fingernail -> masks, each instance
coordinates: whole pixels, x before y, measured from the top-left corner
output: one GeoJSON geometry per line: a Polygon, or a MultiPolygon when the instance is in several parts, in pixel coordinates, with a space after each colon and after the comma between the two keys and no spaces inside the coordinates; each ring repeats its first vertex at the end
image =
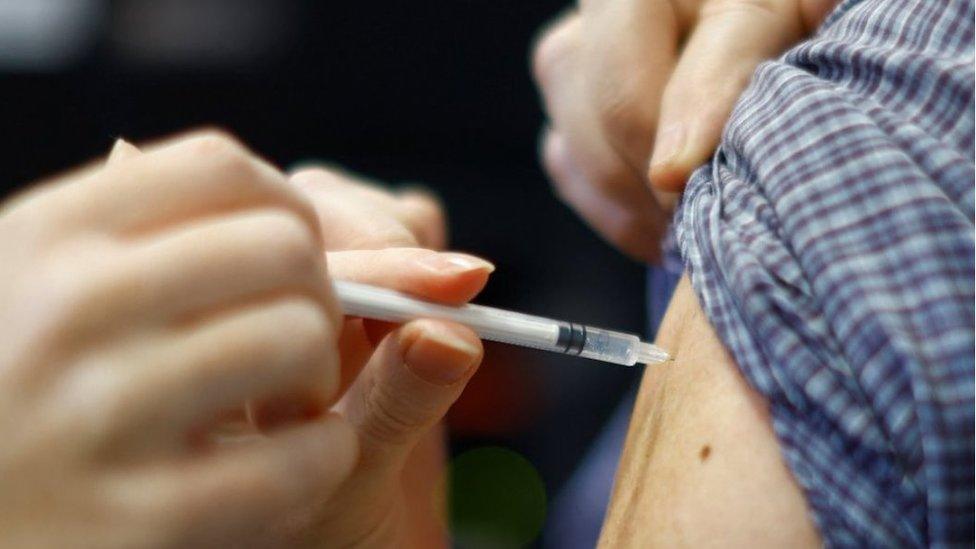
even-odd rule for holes
{"type": "Polygon", "coordinates": [[[440,323],[424,323],[421,333],[408,347],[404,356],[407,367],[420,378],[430,383],[443,386],[450,386],[464,379],[480,358],[481,350],[456,331],[462,328],[440,323]]]}
{"type": "Polygon", "coordinates": [[[652,171],[657,167],[667,166],[673,163],[676,159],[682,155],[686,140],[687,132],[686,128],[684,124],[674,124],[662,130],[657,139],[657,142],[651,164],[652,171]]]}
{"type": "Polygon", "coordinates": [[[685,173],[680,163],[686,161],[684,157],[688,155],[687,147],[688,131],[684,124],[675,124],[664,129],[658,137],[658,141],[649,167],[648,174],[652,189],[655,188],[668,191],[676,191],[681,189],[684,183],[685,173]]]}
{"type": "Polygon", "coordinates": [[[495,266],[491,263],[480,258],[466,254],[452,253],[439,253],[426,256],[418,260],[418,264],[424,268],[439,274],[458,274],[466,272],[477,271],[481,270],[490,273],[495,270],[495,266]]]}

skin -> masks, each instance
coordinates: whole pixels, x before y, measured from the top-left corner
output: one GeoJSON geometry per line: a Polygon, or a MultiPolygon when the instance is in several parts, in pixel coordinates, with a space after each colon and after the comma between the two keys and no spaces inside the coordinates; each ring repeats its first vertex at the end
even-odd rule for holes
{"type": "Polygon", "coordinates": [[[331,276],[381,284],[444,302],[461,303],[482,289],[493,266],[478,258],[420,248],[444,246],[443,218],[435,201],[416,193],[390,194],[334,171],[314,170],[289,179],[228,135],[208,130],[139,148],[120,141],[108,159],[39,185],[0,207],[0,321],[5,327],[0,364],[0,545],[15,547],[163,547],[300,545],[445,546],[434,501],[443,456],[438,422],[478,366],[483,351],[475,335],[461,326],[424,320],[396,327],[343,318],[332,293],[331,276]]]}
{"type": "Polygon", "coordinates": [[[600,236],[639,262],[659,259],[659,243],[677,196],[692,171],[708,159],[718,144],[724,124],[760,61],[773,58],[817,28],[837,0],[582,0],[578,8],[571,9],[543,30],[532,52],[533,71],[549,120],[542,133],[541,158],[557,195],[580,215],[600,236]]]}
{"type": "MultiPolygon", "coordinates": [[[[558,196],[609,242],[638,261],[657,261],[662,237],[678,195],[693,170],[707,161],[717,146],[726,120],[759,63],[778,55],[814,30],[835,4],[835,0],[583,0],[544,30],[533,51],[533,70],[549,120],[542,134],[541,158],[558,196]]],[[[782,461],[763,399],[748,386],[710,327],[685,278],[677,290],[659,334],[660,344],[674,354],[675,362],[646,370],[632,420],[601,542],[602,547],[695,546],[802,546],[819,544],[800,491],[782,461]]]]}
{"type": "MultiPolygon", "coordinates": [[[[283,530],[291,546],[379,547],[448,547],[442,490],[446,453],[444,431],[440,422],[478,368],[483,352],[480,339],[466,327],[443,322],[420,320],[401,326],[348,317],[339,339],[342,372],[339,401],[331,408],[354,428],[360,450],[359,461],[337,491],[288,519],[283,530]]],[[[471,300],[482,290],[495,266],[485,260],[465,254],[433,252],[444,247],[448,239],[444,213],[436,199],[420,191],[410,190],[394,194],[335,169],[310,169],[293,175],[290,182],[310,198],[323,227],[331,220],[342,228],[324,238],[332,277],[386,287],[434,301],[458,305],[471,300]]]]}
{"type": "MultiPolygon", "coordinates": [[[[342,318],[328,284],[329,274],[390,286],[436,300],[461,303],[479,291],[492,267],[471,257],[443,256],[411,246],[438,246],[444,232],[437,207],[420,195],[385,197],[375,189],[351,190],[340,183],[350,178],[330,171],[290,181],[230,137],[212,132],[163,142],[145,151],[120,143],[107,163],[66,175],[4,205],[0,213],[0,319],[8,327],[0,360],[0,429],[5,441],[0,463],[0,531],[5,545],[39,547],[87,544],[100,547],[316,544],[339,546],[433,546],[446,544],[437,516],[435,480],[443,457],[436,425],[474,371],[482,353],[478,339],[463,327],[420,321],[397,328],[342,318]]],[[[653,258],[670,202],[691,169],[711,153],[732,104],[757,63],[803,36],[830,4],[821,0],[741,1],[594,0],[553,28],[537,49],[535,66],[552,122],[544,140],[544,160],[560,195],[602,234],[636,258],[653,258]],[[646,171],[659,192],[645,188],[646,171]]],[[[714,525],[754,524],[701,515],[716,487],[734,505],[761,500],[752,492],[732,489],[737,478],[758,480],[722,438],[699,420],[674,433],[717,435],[712,463],[729,454],[727,471],[674,503],[651,488],[615,500],[605,538],[614,545],[648,541],[648,531],[615,535],[614,514],[666,507],[676,513],[660,530],[679,542],[714,525]]],[[[805,541],[802,523],[790,521],[788,479],[773,482],[760,496],[783,505],[756,504],[754,516],[788,525],[785,537],[759,541],[805,541]]],[[[657,464],[674,486],[691,486],[667,450],[618,486],[618,494],[644,486],[649,466],[657,464]]],[[[653,413],[650,434],[636,420],[632,434],[644,443],[697,416],[653,413]]],[[[683,392],[700,408],[708,379],[686,384],[675,374],[676,407],[683,392]]],[[[723,410],[746,429],[761,423],[741,404],[723,410]]],[[[690,363],[707,364],[710,358],[688,353],[690,363]]],[[[734,385],[714,394],[736,394],[734,385]]],[[[638,519],[670,516],[662,511],[638,519]]]]}
{"type": "Polygon", "coordinates": [[[681,279],[665,317],[656,342],[671,352],[674,362],[646,369],[634,410],[599,547],[820,547],[819,535],[812,523],[802,493],[782,459],[764,400],[745,381],[707,321],[687,278],[681,279]]]}

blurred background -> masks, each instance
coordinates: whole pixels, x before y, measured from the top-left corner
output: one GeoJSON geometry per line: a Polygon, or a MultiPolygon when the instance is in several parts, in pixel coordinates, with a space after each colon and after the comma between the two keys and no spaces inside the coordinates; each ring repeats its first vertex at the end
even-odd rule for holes
{"type": "MultiPolygon", "coordinates": [[[[543,118],[529,73],[528,54],[536,30],[568,5],[560,0],[453,0],[398,2],[385,0],[0,0],[0,182],[4,196],[37,179],[106,153],[119,135],[138,143],[195,126],[214,125],[228,129],[283,168],[310,161],[329,161],[393,184],[421,182],[441,195],[450,215],[453,247],[492,259],[499,267],[479,302],[634,332],[644,333],[643,270],[601,242],[553,196],[537,162],[537,137],[543,118]]],[[[453,520],[459,546],[552,545],[553,505],[613,409],[638,381],[640,370],[491,345],[484,366],[449,417],[455,459],[453,520]],[[545,498],[516,493],[536,480],[545,498]],[[516,526],[505,522],[526,517],[519,505],[538,518],[516,526]],[[504,491],[482,499],[479,488],[504,491]]]]}

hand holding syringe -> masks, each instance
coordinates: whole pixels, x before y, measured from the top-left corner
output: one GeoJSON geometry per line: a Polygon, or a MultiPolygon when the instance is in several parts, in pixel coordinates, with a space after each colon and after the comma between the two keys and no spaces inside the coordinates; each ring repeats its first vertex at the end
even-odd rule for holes
{"type": "Polygon", "coordinates": [[[652,364],[670,360],[668,353],[653,344],[642,342],[638,336],[477,305],[449,306],[420,300],[392,290],[352,282],[336,280],[334,285],[344,312],[348,315],[394,322],[404,322],[419,318],[427,318],[451,321],[468,326],[483,339],[584,357],[629,366],[639,363],[652,364]]]}

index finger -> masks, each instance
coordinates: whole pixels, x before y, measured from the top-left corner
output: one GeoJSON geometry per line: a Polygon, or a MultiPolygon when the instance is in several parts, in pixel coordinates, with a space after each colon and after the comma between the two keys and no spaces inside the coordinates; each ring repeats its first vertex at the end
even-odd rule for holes
{"type": "Polygon", "coordinates": [[[310,198],[319,217],[322,228],[325,250],[380,249],[390,247],[407,247],[418,246],[437,249],[443,247],[447,240],[445,219],[442,207],[433,195],[416,187],[397,193],[338,169],[321,167],[301,170],[291,175],[290,182],[310,198]]]}
{"type": "Polygon", "coordinates": [[[484,287],[490,274],[494,271],[494,265],[480,258],[466,254],[438,252],[417,248],[389,248],[382,250],[356,250],[327,253],[330,274],[333,278],[384,287],[413,295],[425,299],[451,304],[462,304],[476,296],[484,287]]]}
{"type": "MultiPolygon", "coordinates": [[[[423,299],[451,304],[461,304],[470,300],[483,289],[494,266],[485,260],[465,254],[443,253],[417,248],[389,248],[384,250],[366,250],[331,252],[327,254],[330,274],[337,280],[345,280],[384,287],[413,295],[423,299]]],[[[357,378],[363,366],[373,353],[376,345],[396,326],[382,321],[353,319],[346,319],[340,338],[341,366],[342,370],[340,394],[357,378]]]]}

